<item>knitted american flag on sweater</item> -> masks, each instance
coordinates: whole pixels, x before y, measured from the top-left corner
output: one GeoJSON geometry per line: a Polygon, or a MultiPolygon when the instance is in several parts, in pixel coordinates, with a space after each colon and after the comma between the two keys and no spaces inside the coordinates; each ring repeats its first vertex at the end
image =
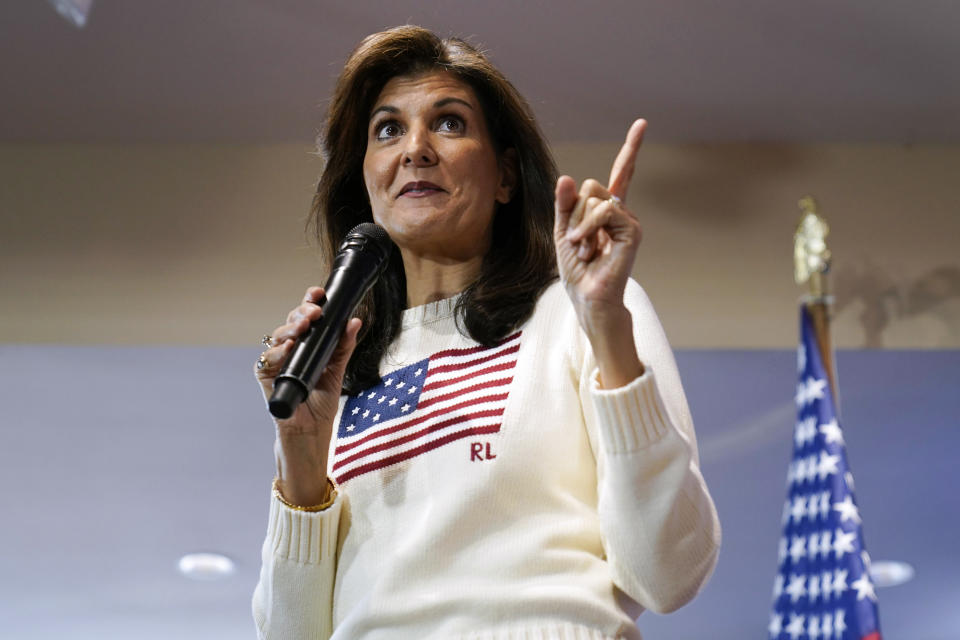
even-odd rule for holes
{"type": "Polygon", "coordinates": [[[387,373],[378,384],[347,399],[337,429],[337,439],[332,470],[336,483],[343,483],[353,478],[415,457],[465,437],[499,432],[519,347],[521,331],[490,347],[480,346],[439,351],[422,360],[387,373]]]}

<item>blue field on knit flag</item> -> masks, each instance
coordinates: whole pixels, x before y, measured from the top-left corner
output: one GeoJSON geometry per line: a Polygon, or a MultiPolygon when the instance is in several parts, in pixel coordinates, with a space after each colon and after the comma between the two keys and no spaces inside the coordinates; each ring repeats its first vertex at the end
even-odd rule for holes
{"type": "Polygon", "coordinates": [[[854,482],[847,460],[845,444],[829,382],[808,310],[801,305],[801,340],[798,349],[797,421],[795,426],[793,455],[787,478],[787,496],[782,515],[783,530],[778,553],[779,569],[774,582],[773,610],[768,628],[770,640],[880,640],[877,598],[869,573],[870,560],[864,544],[861,519],[854,496],[854,482]]]}
{"type": "Polygon", "coordinates": [[[352,478],[417,456],[465,437],[499,432],[520,345],[520,331],[491,347],[482,346],[441,351],[413,364],[393,371],[382,377],[379,384],[350,397],[346,402],[338,427],[333,469],[335,480],[340,484],[352,478]]]}

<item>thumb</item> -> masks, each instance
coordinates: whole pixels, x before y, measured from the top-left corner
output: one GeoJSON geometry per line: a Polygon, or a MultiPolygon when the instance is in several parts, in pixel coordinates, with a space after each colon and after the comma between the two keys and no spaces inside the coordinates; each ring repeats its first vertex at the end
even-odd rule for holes
{"type": "Polygon", "coordinates": [[[577,202],[577,193],[575,181],[570,176],[563,175],[558,178],[555,191],[555,237],[563,237],[566,233],[572,212],[577,202]]]}

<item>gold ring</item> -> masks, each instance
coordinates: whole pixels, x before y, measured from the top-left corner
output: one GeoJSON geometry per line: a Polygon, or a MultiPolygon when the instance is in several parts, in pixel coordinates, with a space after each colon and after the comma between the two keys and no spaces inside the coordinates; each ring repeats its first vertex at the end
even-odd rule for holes
{"type": "Polygon", "coordinates": [[[261,354],[258,359],[256,365],[257,370],[261,370],[266,366],[267,362],[266,358],[261,354]]]}
{"type": "Polygon", "coordinates": [[[612,195],[608,198],[608,202],[609,202],[615,206],[618,207],[622,206],[622,199],[615,195],[610,194],[612,195]]]}
{"type": "Polygon", "coordinates": [[[264,334],[261,339],[261,344],[270,347],[274,346],[274,344],[272,336],[268,334],[264,334]]]}

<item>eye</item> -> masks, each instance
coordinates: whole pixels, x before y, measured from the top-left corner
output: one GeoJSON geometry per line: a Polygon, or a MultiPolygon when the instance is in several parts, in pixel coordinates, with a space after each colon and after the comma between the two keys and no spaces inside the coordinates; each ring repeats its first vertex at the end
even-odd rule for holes
{"type": "Polygon", "coordinates": [[[447,133],[461,133],[465,130],[465,125],[462,119],[457,116],[448,115],[441,118],[438,122],[437,127],[440,132],[447,133]]]}
{"type": "Polygon", "coordinates": [[[396,137],[402,134],[402,129],[396,121],[389,120],[377,124],[374,130],[374,135],[377,140],[388,140],[396,137]]]}

